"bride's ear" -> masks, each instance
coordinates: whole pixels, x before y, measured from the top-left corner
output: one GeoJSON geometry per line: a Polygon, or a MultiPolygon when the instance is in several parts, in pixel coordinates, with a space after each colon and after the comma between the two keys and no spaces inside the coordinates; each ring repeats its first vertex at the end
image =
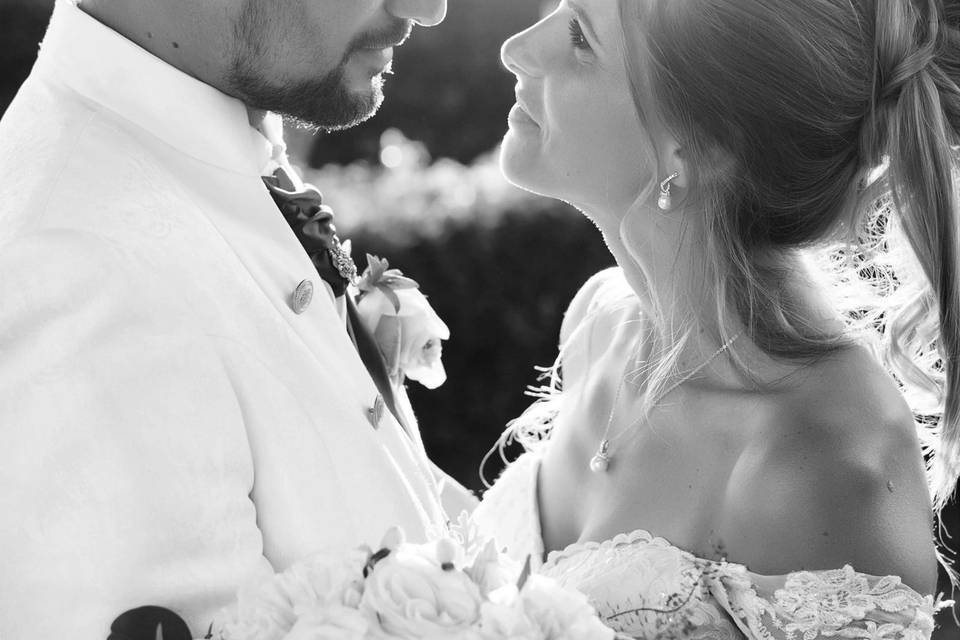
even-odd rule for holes
{"type": "Polygon", "coordinates": [[[666,143],[665,147],[662,151],[661,171],[664,173],[661,179],[676,174],[676,176],[671,182],[672,186],[685,191],[691,183],[690,178],[689,167],[685,157],[684,151],[677,141],[671,139],[666,143]]]}
{"type": "Polygon", "coordinates": [[[685,199],[688,185],[693,184],[688,171],[689,165],[685,160],[681,146],[671,137],[660,144],[659,155],[660,160],[658,169],[660,173],[658,177],[659,187],[657,195],[657,207],[664,211],[670,211],[685,199]]]}

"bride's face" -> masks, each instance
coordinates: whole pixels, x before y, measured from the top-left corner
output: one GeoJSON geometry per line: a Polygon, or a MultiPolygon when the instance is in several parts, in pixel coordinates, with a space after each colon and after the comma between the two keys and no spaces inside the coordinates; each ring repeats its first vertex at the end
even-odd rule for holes
{"type": "Polygon", "coordinates": [[[508,116],[509,128],[503,143],[501,165],[508,180],[523,188],[573,203],[591,215],[620,217],[635,199],[641,187],[649,183],[655,162],[653,149],[639,121],[627,77],[618,5],[614,0],[562,0],[557,9],[530,28],[510,38],[502,47],[502,62],[517,78],[517,103],[508,116]]]}

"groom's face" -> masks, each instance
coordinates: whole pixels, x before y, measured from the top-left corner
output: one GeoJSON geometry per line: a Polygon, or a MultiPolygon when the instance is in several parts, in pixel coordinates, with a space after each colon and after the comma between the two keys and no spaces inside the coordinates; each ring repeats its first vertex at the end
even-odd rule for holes
{"type": "Polygon", "coordinates": [[[230,55],[228,89],[252,108],[278,112],[308,125],[330,130],[352,126],[372,116],[383,101],[383,76],[390,71],[394,47],[398,46],[409,36],[414,24],[429,26],[439,23],[445,15],[447,0],[242,0],[233,28],[234,45],[230,55]]]}

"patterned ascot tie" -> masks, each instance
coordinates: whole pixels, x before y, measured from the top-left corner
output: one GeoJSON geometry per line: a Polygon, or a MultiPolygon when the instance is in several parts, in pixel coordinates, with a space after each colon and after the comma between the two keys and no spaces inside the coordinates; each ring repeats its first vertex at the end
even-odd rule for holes
{"type": "MultiPolygon", "coordinates": [[[[363,362],[375,383],[384,402],[404,429],[409,433],[409,428],[398,409],[387,369],[375,340],[360,320],[355,303],[346,292],[347,285],[357,278],[357,270],[351,258],[342,247],[334,225],[334,214],[331,208],[323,203],[323,196],[313,185],[303,185],[300,189],[284,168],[280,167],[271,175],[262,178],[274,201],[308,255],[321,278],[330,285],[336,297],[345,296],[347,315],[346,328],[363,362]]],[[[376,425],[376,419],[371,421],[376,425]]]]}

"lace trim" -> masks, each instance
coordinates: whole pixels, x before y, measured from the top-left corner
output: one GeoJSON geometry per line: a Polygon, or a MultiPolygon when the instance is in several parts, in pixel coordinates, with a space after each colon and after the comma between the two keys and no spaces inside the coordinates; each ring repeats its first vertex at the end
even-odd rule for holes
{"type": "Polygon", "coordinates": [[[664,538],[656,536],[644,529],[637,529],[633,531],[618,534],[612,538],[601,541],[594,541],[574,542],[561,549],[550,551],[543,566],[544,570],[550,567],[554,567],[562,561],[576,555],[586,552],[593,552],[611,549],[623,546],[630,546],[640,543],[661,548],[672,550],[697,563],[706,562],[711,562],[697,557],[689,552],[674,546],[664,538]]]}
{"type": "Polygon", "coordinates": [[[929,640],[934,628],[933,613],[953,603],[920,594],[901,582],[900,577],[888,576],[876,578],[857,572],[849,565],[833,570],[794,572],[786,575],[783,587],[775,590],[771,600],[760,596],[749,573],[743,565],[729,564],[724,576],[708,585],[711,594],[730,614],[748,637],[769,640],[776,638],[811,640],[818,638],[868,638],[876,640],[929,640]],[[771,628],[781,631],[783,635],[772,635],[771,628]]]}
{"type": "MultiPolygon", "coordinates": [[[[701,558],[644,529],[639,529],[601,541],[575,542],[562,549],[550,552],[542,570],[555,569],[562,562],[580,554],[591,554],[634,545],[671,551],[701,569],[704,585],[719,605],[728,611],[746,637],[759,639],[814,640],[818,638],[868,638],[878,640],[929,640],[934,627],[933,613],[953,603],[921,595],[895,576],[873,577],[857,572],[849,564],[834,570],[793,572],[785,575],[783,586],[773,591],[770,600],[758,594],[752,575],[744,565],[701,558]],[[775,636],[770,629],[775,629],[782,633],[775,636]]],[[[776,576],[756,576],[762,579],[776,576]]]]}

